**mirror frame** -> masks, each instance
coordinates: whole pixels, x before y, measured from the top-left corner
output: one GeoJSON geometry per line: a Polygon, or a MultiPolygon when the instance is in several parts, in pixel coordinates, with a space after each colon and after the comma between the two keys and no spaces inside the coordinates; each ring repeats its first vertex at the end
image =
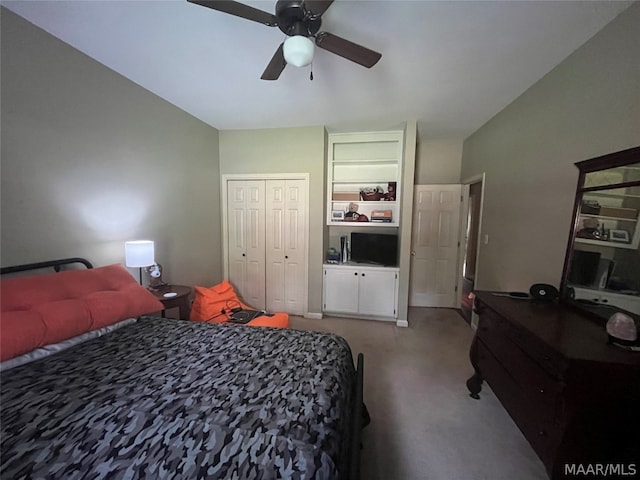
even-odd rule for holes
{"type": "MultiPolygon", "coordinates": [[[[602,320],[607,320],[596,315],[588,309],[583,307],[577,302],[573,302],[569,297],[570,289],[567,284],[569,271],[572,257],[574,252],[574,244],[578,227],[579,216],[584,190],[585,179],[587,174],[595,172],[628,165],[636,163],[640,163],[640,146],[639,146],[574,163],[579,170],[579,174],[574,201],[572,220],[570,232],[566,250],[561,282],[561,300],[591,316],[595,316],[602,320]]],[[[615,184],[616,188],[622,188],[626,186],[633,186],[640,185],[640,182],[633,181],[620,184],[615,184]]],[[[612,185],[603,185],[603,189],[610,189],[612,185]]],[[[633,315],[639,319],[640,316],[633,315]]]]}

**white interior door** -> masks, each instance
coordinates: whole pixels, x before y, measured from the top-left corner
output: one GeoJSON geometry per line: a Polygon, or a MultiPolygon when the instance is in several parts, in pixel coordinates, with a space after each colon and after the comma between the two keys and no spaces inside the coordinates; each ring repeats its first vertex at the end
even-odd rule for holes
{"type": "Polygon", "coordinates": [[[291,314],[304,315],[306,308],[306,234],[308,222],[307,217],[307,184],[305,180],[291,179],[287,180],[266,180],[266,209],[267,213],[266,224],[266,308],[270,311],[283,311],[291,314]]]}
{"type": "Polygon", "coordinates": [[[414,191],[409,306],[416,306],[458,308],[456,291],[457,267],[459,248],[458,244],[461,202],[461,185],[416,185],[414,191]]]}

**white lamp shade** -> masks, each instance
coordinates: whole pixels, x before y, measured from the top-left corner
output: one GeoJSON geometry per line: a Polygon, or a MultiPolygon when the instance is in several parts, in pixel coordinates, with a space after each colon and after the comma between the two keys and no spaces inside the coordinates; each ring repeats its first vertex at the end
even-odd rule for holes
{"type": "Polygon", "coordinates": [[[310,38],[299,35],[289,37],[285,40],[283,50],[285,61],[289,64],[297,67],[301,67],[309,65],[313,59],[314,49],[314,44],[310,38]]]}
{"type": "Polygon", "coordinates": [[[129,241],[125,242],[125,262],[127,267],[144,267],[152,265],[155,261],[154,248],[154,242],[147,240],[138,240],[136,241],[129,241]]]}

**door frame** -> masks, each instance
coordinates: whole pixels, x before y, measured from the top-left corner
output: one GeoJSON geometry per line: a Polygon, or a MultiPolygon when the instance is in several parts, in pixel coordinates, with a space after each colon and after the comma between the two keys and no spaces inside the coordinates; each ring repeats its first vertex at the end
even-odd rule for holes
{"type": "MultiPolygon", "coordinates": [[[[482,242],[482,223],[486,183],[486,173],[482,172],[481,174],[477,174],[462,180],[463,196],[463,200],[461,216],[461,224],[459,242],[458,284],[461,286],[463,281],[463,267],[466,250],[465,236],[466,228],[466,222],[469,210],[469,193],[470,185],[481,182],[482,186],[480,198],[480,202],[476,248],[476,259],[474,277],[474,287],[477,287],[478,283],[480,268],[480,254],[482,242]]],[[[471,328],[476,330],[478,322],[478,317],[476,313],[472,311],[471,328]]],[[[462,295],[462,288],[459,288],[459,295],[462,295]]],[[[461,303],[461,297],[459,299],[461,303]]]]}
{"type": "Polygon", "coordinates": [[[306,241],[304,247],[304,292],[302,302],[304,312],[308,313],[309,255],[309,245],[310,223],[308,214],[309,210],[309,173],[248,173],[244,174],[222,174],[220,178],[221,184],[221,209],[222,253],[223,277],[227,280],[229,275],[228,240],[228,217],[227,213],[228,181],[269,180],[303,180],[305,183],[305,197],[304,202],[307,209],[306,241]]]}

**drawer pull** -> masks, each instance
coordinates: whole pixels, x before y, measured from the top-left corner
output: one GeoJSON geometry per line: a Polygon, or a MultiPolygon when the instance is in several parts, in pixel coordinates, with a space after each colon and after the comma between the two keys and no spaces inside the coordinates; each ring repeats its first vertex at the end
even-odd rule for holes
{"type": "Polygon", "coordinates": [[[539,392],[542,394],[546,393],[545,392],[545,389],[544,388],[540,388],[539,392]]]}

